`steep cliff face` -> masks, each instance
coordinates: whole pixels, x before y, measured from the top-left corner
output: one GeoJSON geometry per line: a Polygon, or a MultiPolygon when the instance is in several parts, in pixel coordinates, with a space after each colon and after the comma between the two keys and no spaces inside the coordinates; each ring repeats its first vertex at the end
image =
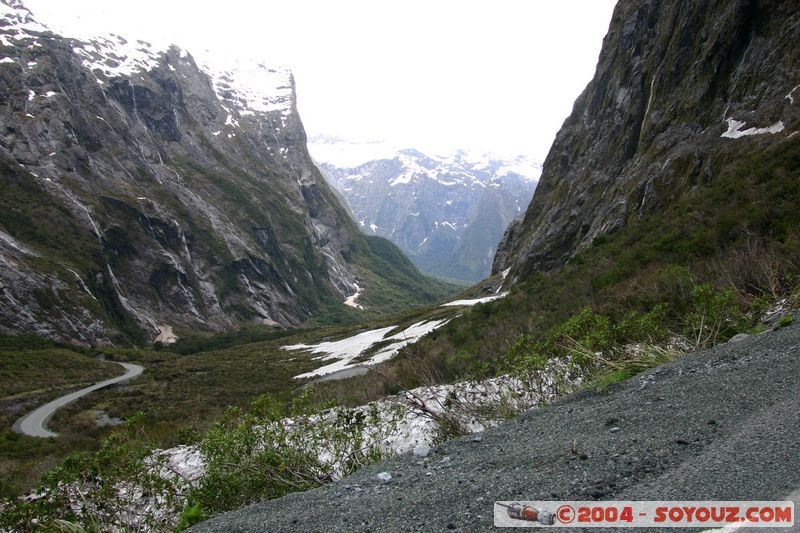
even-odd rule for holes
{"type": "MultiPolygon", "coordinates": [[[[424,302],[442,293],[402,261],[389,272],[379,263],[384,245],[364,238],[311,162],[295,101],[294,82],[289,71],[267,67],[219,69],[197,64],[191,55],[174,47],[160,51],[113,36],[84,43],[48,32],[17,0],[3,0],[0,9],[0,174],[3,190],[0,213],[0,330],[4,332],[33,331],[46,336],[102,343],[117,338],[152,338],[165,326],[228,328],[245,321],[295,326],[329,306],[340,304],[360,286],[370,292],[366,278],[384,280],[383,293],[411,293],[424,302]]],[[[382,296],[373,294],[372,303],[380,308],[382,296]]]]}
{"type": "Polygon", "coordinates": [[[494,260],[493,273],[513,268],[510,279],[563,264],[573,255],[590,245],[595,238],[630,224],[709,183],[744,152],[760,151],[774,143],[795,142],[800,123],[800,15],[794,2],[754,0],[685,0],[670,2],[635,0],[618,3],[599,58],[596,74],[575,103],[573,111],[559,131],[544,164],[542,177],[528,211],[508,227],[494,260]]]}

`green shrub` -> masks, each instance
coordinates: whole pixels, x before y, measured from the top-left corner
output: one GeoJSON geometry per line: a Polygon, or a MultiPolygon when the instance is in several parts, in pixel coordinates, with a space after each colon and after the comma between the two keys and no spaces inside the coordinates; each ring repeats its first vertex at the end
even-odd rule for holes
{"type": "MultiPolygon", "coordinates": [[[[505,371],[513,373],[528,383],[529,387],[542,392],[549,387],[553,387],[553,380],[566,382],[568,373],[572,379],[579,377],[585,381],[595,381],[599,379],[601,387],[628,378],[649,367],[671,359],[673,354],[657,347],[659,343],[663,343],[671,336],[666,325],[667,305],[656,305],[653,309],[645,313],[630,311],[617,323],[608,316],[584,308],[560,325],[554,326],[542,335],[537,337],[525,334],[516,337],[504,354],[505,371]],[[552,359],[559,359],[567,365],[559,375],[556,366],[549,364],[552,359]]],[[[556,383],[556,390],[563,390],[562,386],[556,383]]]]}
{"type": "Polygon", "coordinates": [[[552,355],[544,352],[542,343],[529,335],[524,334],[517,337],[508,348],[505,354],[506,360],[516,369],[528,372],[540,371],[544,369],[548,360],[552,355]]]}
{"type": "Polygon", "coordinates": [[[627,368],[625,368],[608,371],[607,373],[600,374],[593,382],[593,386],[598,390],[605,390],[612,385],[626,380],[634,376],[636,374],[627,368]]]}
{"type": "Polygon", "coordinates": [[[650,344],[654,344],[665,340],[669,337],[669,332],[666,326],[667,308],[666,304],[659,304],[650,311],[646,313],[640,313],[636,311],[629,312],[615,327],[615,336],[617,342],[646,342],[650,344]]]}
{"type": "Polygon", "coordinates": [[[706,283],[695,288],[692,294],[694,309],[686,316],[686,335],[697,349],[709,347],[727,339],[739,332],[747,328],[748,320],[739,305],[732,289],[726,288],[717,290],[706,283]]]}
{"type": "Polygon", "coordinates": [[[580,312],[572,317],[560,326],[556,327],[549,336],[556,347],[562,347],[572,341],[592,350],[602,351],[612,346],[616,340],[615,332],[609,317],[594,312],[588,307],[584,307],[580,312]]]}
{"type": "MultiPolygon", "coordinates": [[[[207,473],[192,492],[192,499],[209,513],[223,512],[261,500],[275,498],[291,492],[312,488],[378,460],[382,457],[381,443],[384,436],[379,429],[379,414],[376,410],[334,409],[322,411],[310,407],[307,394],[297,398],[289,408],[269,394],[256,398],[248,411],[238,408],[231,408],[206,435],[201,445],[207,464],[207,473]]],[[[391,427],[385,413],[380,416],[384,431],[390,431],[391,427]]]]}
{"type": "Polygon", "coordinates": [[[199,503],[194,503],[190,498],[181,514],[177,530],[181,531],[190,527],[207,519],[207,517],[202,507],[199,503]]]}
{"type": "Polygon", "coordinates": [[[463,350],[459,350],[445,356],[443,374],[447,376],[454,376],[456,381],[473,380],[481,380],[493,376],[495,372],[493,361],[478,354],[463,350]]]}
{"type": "Polygon", "coordinates": [[[173,517],[179,512],[178,489],[175,482],[160,476],[162,461],[151,456],[151,447],[144,432],[144,415],[140,413],[129,419],[125,426],[105,439],[97,453],[82,452],[70,455],[56,468],[44,476],[43,482],[36,490],[39,497],[29,501],[19,500],[0,511],[0,529],[28,531],[30,524],[40,523],[43,530],[71,531],[152,530],[157,531],[172,530],[175,526],[173,517]],[[136,507],[132,497],[137,491],[160,502],[160,506],[169,512],[162,514],[148,513],[136,507]]]}
{"type": "Polygon", "coordinates": [[[768,309],[771,303],[771,300],[765,296],[759,296],[751,300],[748,305],[748,312],[752,322],[757,323],[764,315],[768,309]]]}

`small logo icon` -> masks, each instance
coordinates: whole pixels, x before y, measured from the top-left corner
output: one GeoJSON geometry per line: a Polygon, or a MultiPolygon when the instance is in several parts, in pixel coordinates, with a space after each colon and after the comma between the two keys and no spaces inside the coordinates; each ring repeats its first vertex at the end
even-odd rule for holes
{"type": "Polygon", "coordinates": [[[554,525],[555,517],[551,512],[515,502],[508,504],[498,502],[494,502],[499,506],[505,508],[510,519],[537,522],[544,525],[554,525]]]}
{"type": "Polygon", "coordinates": [[[557,518],[561,523],[568,524],[572,522],[575,518],[575,512],[574,508],[568,505],[562,505],[557,509],[556,514],[557,518]]]}

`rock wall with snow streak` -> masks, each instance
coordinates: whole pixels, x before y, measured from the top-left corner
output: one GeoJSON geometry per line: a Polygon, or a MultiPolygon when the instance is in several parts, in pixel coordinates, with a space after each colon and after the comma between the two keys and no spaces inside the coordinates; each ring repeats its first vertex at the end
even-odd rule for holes
{"type": "Polygon", "coordinates": [[[800,39],[800,14],[795,3],[772,0],[682,0],[670,2],[636,0],[617,3],[594,78],[574,103],[573,111],[559,131],[544,164],[541,179],[527,213],[508,227],[494,260],[493,274],[512,267],[511,280],[524,277],[530,272],[558,267],[599,237],[634,222],[714,181],[724,168],[747,153],[756,153],[773,144],[795,142],[800,125],[800,56],[796,44],[800,39]]]}

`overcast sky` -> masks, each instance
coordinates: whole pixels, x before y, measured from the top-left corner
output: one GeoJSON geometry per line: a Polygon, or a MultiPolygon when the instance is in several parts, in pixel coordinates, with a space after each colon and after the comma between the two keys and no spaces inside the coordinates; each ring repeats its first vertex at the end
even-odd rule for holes
{"type": "Polygon", "coordinates": [[[175,43],[197,56],[207,49],[216,54],[248,57],[290,67],[296,76],[299,112],[309,134],[333,135],[352,140],[382,140],[435,153],[461,148],[511,155],[524,154],[542,162],[560,125],[571,110],[573,102],[593,75],[602,40],[611,18],[614,0],[344,0],[220,1],[142,0],[121,2],[105,0],[23,0],[38,20],[61,32],[81,37],[111,32],[156,44],[175,43]]]}

